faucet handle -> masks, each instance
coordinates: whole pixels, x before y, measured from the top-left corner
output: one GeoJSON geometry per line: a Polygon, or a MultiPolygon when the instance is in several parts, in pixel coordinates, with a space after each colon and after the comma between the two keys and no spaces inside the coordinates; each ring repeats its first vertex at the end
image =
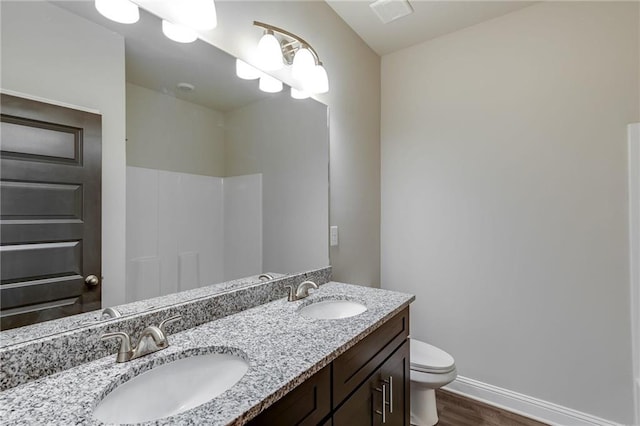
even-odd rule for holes
{"type": "Polygon", "coordinates": [[[102,341],[111,339],[115,338],[119,338],[121,342],[120,345],[116,361],[119,362],[125,362],[130,359],[132,354],[131,341],[130,337],[127,333],[123,332],[113,332],[109,333],[106,333],[101,336],[102,341]]]}
{"type": "Polygon", "coordinates": [[[165,330],[166,325],[177,321],[181,319],[182,319],[182,315],[178,314],[177,315],[164,319],[158,326],[159,328],[166,337],[166,328],[165,330]]]}
{"type": "Polygon", "coordinates": [[[296,290],[295,290],[293,285],[285,285],[285,288],[288,289],[288,300],[289,302],[296,301],[296,290]]]}

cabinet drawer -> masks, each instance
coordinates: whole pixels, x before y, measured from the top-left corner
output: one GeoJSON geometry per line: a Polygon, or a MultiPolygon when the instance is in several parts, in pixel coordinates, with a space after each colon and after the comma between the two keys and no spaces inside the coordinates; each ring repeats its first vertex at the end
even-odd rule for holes
{"type": "Polygon", "coordinates": [[[406,308],[367,337],[336,359],[333,363],[333,408],[337,407],[340,403],[369,377],[407,338],[409,330],[409,309],[406,308]]]}
{"type": "Polygon", "coordinates": [[[330,365],[321,370],[296,388],[247,424],[254,426],[271,426],[276,425],[280,426],[295,425],[318,425],[331,412],[330,393],[330,365]]]}

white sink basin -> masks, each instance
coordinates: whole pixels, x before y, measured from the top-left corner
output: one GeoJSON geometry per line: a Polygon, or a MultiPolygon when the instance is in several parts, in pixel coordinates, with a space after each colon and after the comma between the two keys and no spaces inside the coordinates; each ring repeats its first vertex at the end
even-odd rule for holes
{"type": "Polygon", "coordinates": [[[356,302],[345,300],[336,300],[325,300],[313,303],[303,307],[299,311],[301,315],[316,319],[339,319],[351,317],[362,313],[367,310],[366,306],[356,302]]]}
{"type": "Polygon", "coordinates": [[[248,363],[243,359],[234,355],[215,353],[188,357],[155,367],[118,386],[101,401],[94,410],[94,418],[106,423],[136,423],[155,420],[178,414],[200,405],[214,398],[233,386],[244,376],[248,369],[248,363]]]}

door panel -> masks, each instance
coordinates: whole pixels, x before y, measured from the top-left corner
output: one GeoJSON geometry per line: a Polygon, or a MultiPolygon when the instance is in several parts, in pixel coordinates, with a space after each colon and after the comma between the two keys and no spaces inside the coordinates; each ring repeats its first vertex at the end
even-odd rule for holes
{"type": "Polygon", "coordinates": [[[94,114],[2,94],[1,98],[0,185],[0,257],[1,329],[7,329],[100,308],[101,283],[96,286],[87,286],[83,278],[89,275],[101,276],[101,116],[94,114]]]}
{"type": "Polygon", "coordinates": [[[7,117],[0,125],[0,130],[2,134],[2,149],[6,154],[7,158],[11,157],[37,161],[54,161],[66,163],[79,163],[80,153],[81,129],[74,128],[15,117],[7,117]]]}
{"type": "Polygon", "coordinates": [[[83,186],[75,184],[56,184],[32,182],[17,182],[5,181],[0,183],[1,204],[5,206],[2,210],[2,219],[28,219],[32,220],[45,219],[82,219],[82,204],[83,186]]]}

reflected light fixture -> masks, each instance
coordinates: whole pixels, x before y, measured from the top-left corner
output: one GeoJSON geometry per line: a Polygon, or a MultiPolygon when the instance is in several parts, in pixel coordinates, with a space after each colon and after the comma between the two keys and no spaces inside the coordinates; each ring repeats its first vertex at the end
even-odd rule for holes
{"type": "MultiPolygon", "coordinates": [[[[310,44],[300,37],[286,30],[262,22],[254,21],[254,25],[263,29],[264,33],[258,44],[255,63],[262,71],[273,71],[278,70],[285,66],[289,66],[293,78],[297,81],[300,88],[295,91],[295,96],[301,96],[301,93],[316,94],[327,93],[329,89],[328,75],[316,51],[310,44]]],[[[294,96],[294,90],[291,95],[294,96]]]]}
{"type": "Polygon", "coordinates": [[[306,99],[310,97],[310,93],[303,90],[299,90],[293,87],[291,87],[291,97],[294,99],[306,99]]]}
{"type": "Polygon", "coordinates": [[[254,67],[240,59],[236,59],[236,74],[239,78],[247,80],[253,80],[259,78],[263,73],[254,67]]]}
{"type": "Polygon", "coordinates": [[[129,0],[95,0],[95,7],[100,14],[109,19],[116,22],[126,24],[131,24],[137,22],[139,19],[139,10],[138,6],[129,0]]]}
{"type": "Polygon", "coordinates": [[[277,93],[283,90],[283,83],[279,80],[269,75],[263,73],[260,77],[259,82],[259,89],[264,92],[271,93],[277,93]]]}
{"type": "Polygon", "coordinates": [[[174,41],[181,43],[191,43],[197,39],[197,34],[192,29],[188,27],[183,25],[175,24],[166,20],[162,20],[162,30],[165,36],[174,41]]]}

